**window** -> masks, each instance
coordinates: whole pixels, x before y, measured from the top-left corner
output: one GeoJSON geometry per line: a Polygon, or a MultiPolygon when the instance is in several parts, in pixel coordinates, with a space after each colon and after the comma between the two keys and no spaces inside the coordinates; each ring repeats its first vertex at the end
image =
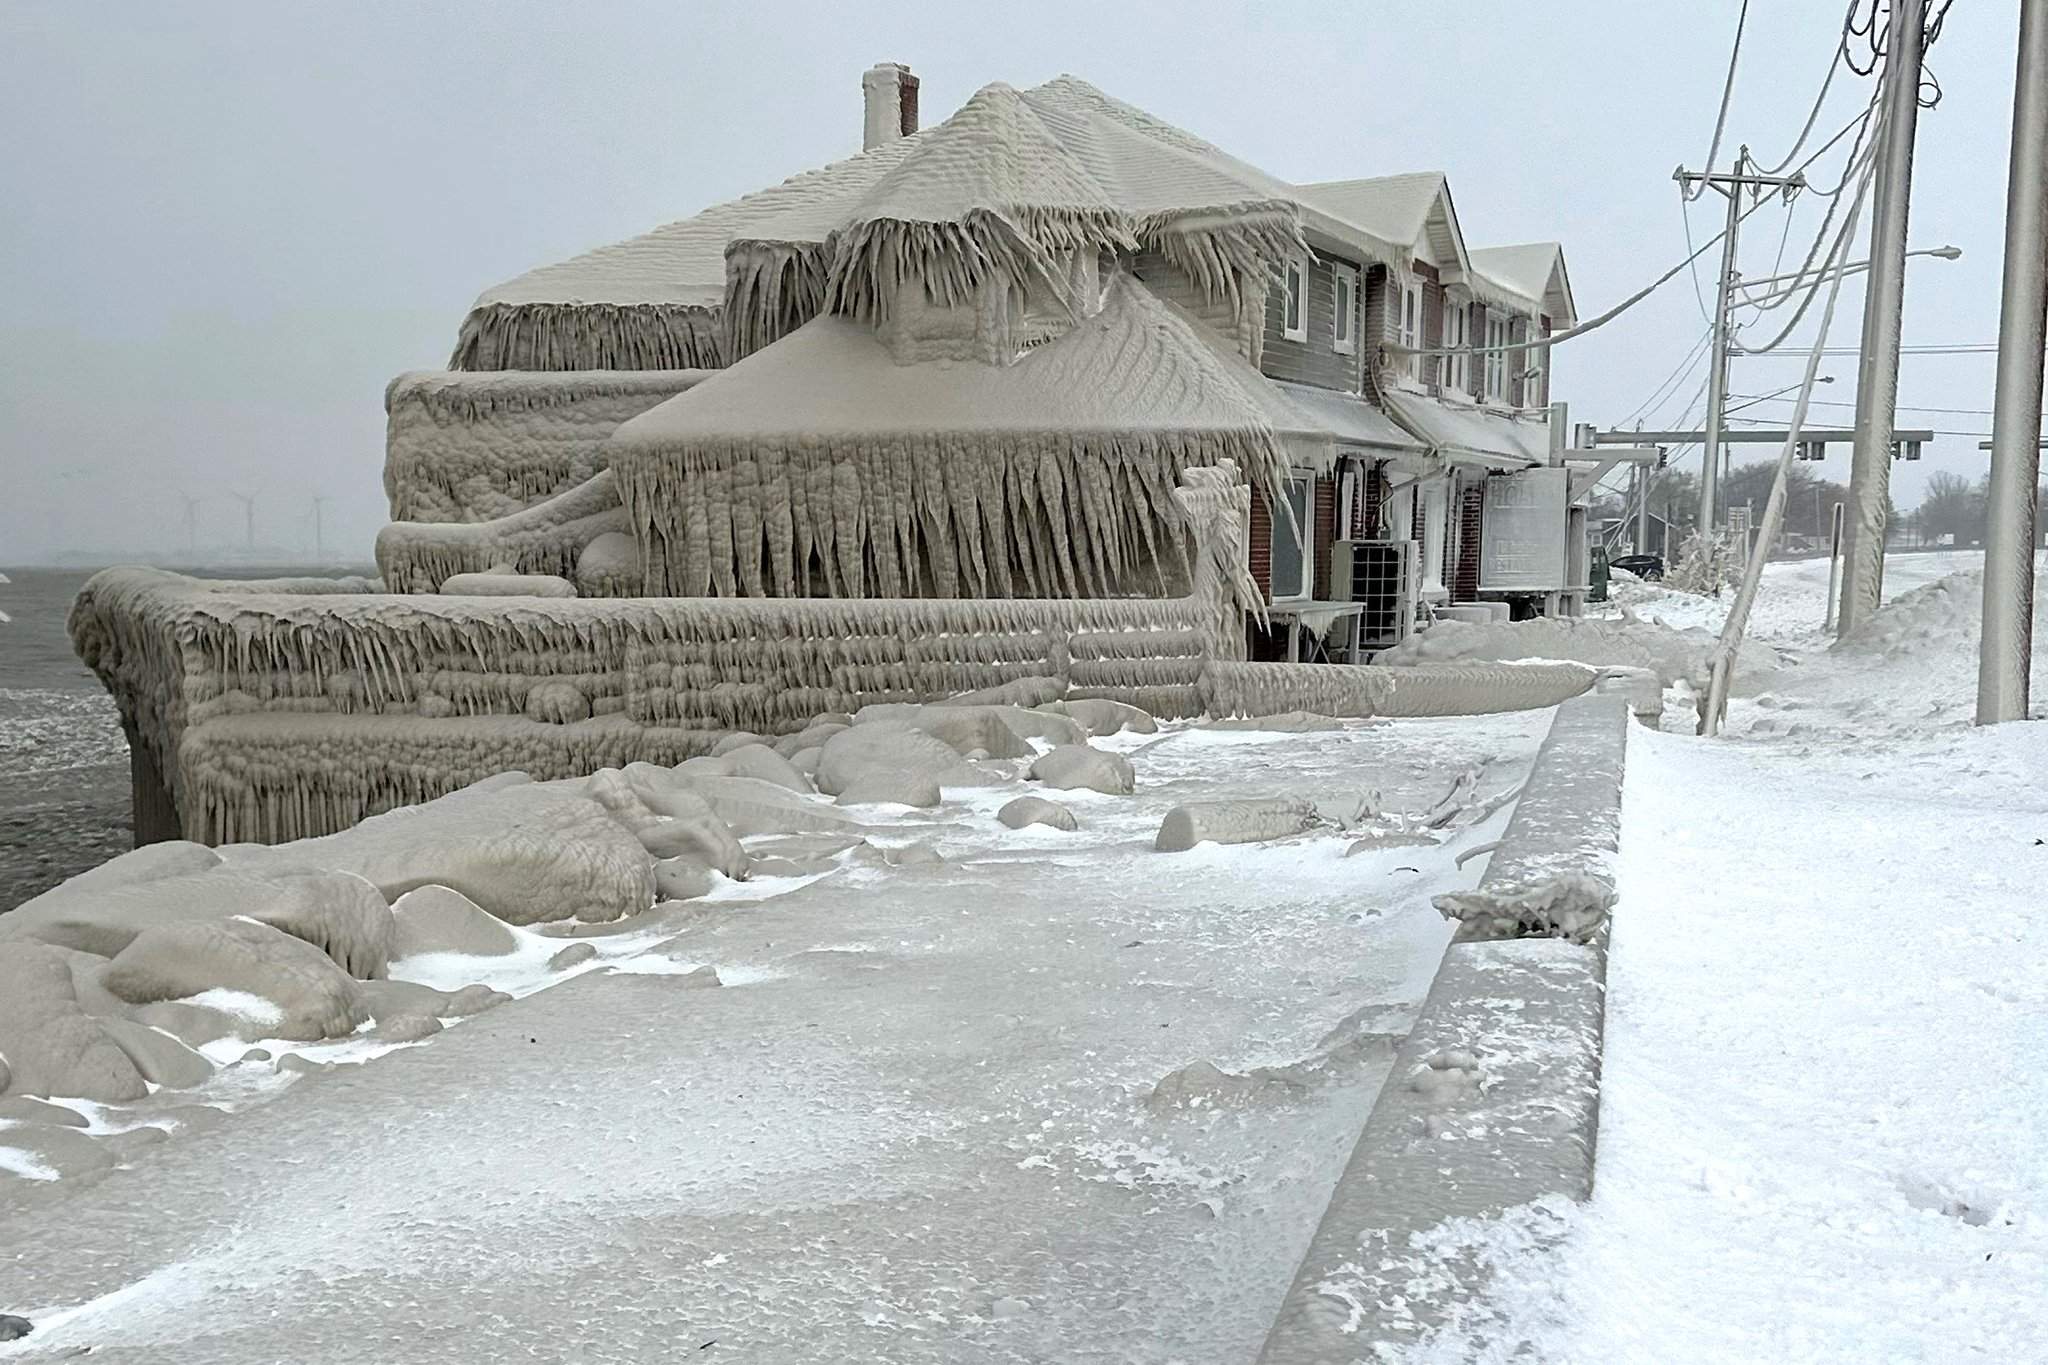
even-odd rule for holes
{"type": "Polygon", "coordinates": [[[1312,566],[1313,504],[1313,477],[1305,473],[1289,475],[1282,490],[1283,505],[1273,510],[1270,535],[1271,595],[1276,601],[1308,597],[1312,566]]]}
{"type": "Polygon", "coordinates": [[[1459,349],[1440,358],[1438,372],[1440,388],[1446,392],[1467,390],[1468,384],[1468,368],[1469,356],[1462,348],[1470,347],[1469,314],[1467,305],[1453,305],[1445,296],[1442,347],[1459,349]]]}
{"type": "Polygon", "coordinates": [[[1401,299],[1400,304],[1398,346],[1405,348],[1401,360],[1401,370],[1410,380],[1419,378],[1419,358],[1412,353],[1420,348],[1422,337],[1422,291],[1418,281],[1404,278],[1399,285],[1401,299]]]}
{"type": "Polygon", "coordinates": [[[1334,325],[1334,348],[1338,353],[1351,354],[1356,350],[1356,323],[1355,318],[1358,276],[1356,270],[1340,266],[1334,268],[1335,320],[1334,325]]]}
{"type": "Polygon", "coordinates": [[[1283,267],[1282,331],[1286,340],[1305,341],[1307,333],[1306,310],[1307,269],[1305,261],[1299,258],[1290,258],[1283,267]]]}
{"type": "Polygon", "coordinates": [[[1509,341],[1509,322],[1506,316],[1489,312],[1485,324],[1485,396],[1491,402],[1505,402],[1507,397],[1507,376],[1508,354],[1505,348],[1509,341]]]}
{"type": "Polygon", "coordinates": [[[1544,406],[1543,374],[1547,353],[1544,349],[1532,348],[1521,353],[1523,373],[1523,393],[1522,406],[1532,408],[1544,406]]]}

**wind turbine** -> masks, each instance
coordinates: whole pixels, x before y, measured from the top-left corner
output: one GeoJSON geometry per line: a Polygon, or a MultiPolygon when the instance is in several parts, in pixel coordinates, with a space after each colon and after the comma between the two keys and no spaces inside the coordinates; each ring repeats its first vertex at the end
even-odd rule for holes
{"type": "Polygon", "coordinates": [[[230,494],[243,503],[245,510],[245,545],[248,550],[253,551],[254,545],[254,508],[257,494],[236,493],[230,494]]]}

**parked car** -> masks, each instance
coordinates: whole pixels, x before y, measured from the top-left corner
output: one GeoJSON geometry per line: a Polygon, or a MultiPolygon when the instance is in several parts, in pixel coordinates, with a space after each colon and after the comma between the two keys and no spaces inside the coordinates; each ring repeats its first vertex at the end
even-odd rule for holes
{"type": "Polygon", "coordinates": [[[1647,581],[1659,580],[1664,576],[1665,564],[1662,556],[1651,554],[1629,554],[1609,560],[1609,568],[1623,570],[1647,581]]]}

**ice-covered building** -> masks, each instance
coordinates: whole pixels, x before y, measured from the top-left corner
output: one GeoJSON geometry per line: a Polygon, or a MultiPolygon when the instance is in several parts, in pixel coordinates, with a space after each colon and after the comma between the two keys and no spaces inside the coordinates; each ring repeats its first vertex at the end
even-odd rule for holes
{"type": "MultiPolygon", "coordinates": [[[[96,578],[73,611],[74,638],[119,701],[135,755],[139,838],[272,839],[322,831],[511,767],[555,776],[646,757],[676,761],[731,730],[798,728],[818,712],[995,686],[1114,696],[1174,715],[1288,699],[1294,686],[1355,715],[1390,696],[1385,679],[1302,672],[1285,686],[1234,661],[1315,638],[1373,647],[1404,636],[1424,604],[1500,595],[1481,555],[1491,506],[1525,532],[1531,511],[1566,518],[1547,417],[1544,351],[1513,349],[1573,320],[1562,256],[1553,244],[1467,252],[1441,175],[1292,186],[1070,76],[1025,91],[991,84],[938,126],[918,129],[915,77],[887,63],[868,72],[862,154],[487,290],[462,324],[450,369],[392,382],[385,478],[394,518],[377,541],[382,582],[223,584],[129,569],[96,578]]],[[[1508,589],[1556,592],[1523,574],[1508,589]]]]}

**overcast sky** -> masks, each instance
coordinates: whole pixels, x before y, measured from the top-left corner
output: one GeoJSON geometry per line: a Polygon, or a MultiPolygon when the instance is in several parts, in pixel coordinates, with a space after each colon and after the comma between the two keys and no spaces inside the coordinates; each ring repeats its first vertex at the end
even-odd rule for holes
{"type": "MultiPolygon", "coordinates": [[[[992,80],[1022,86],[1071,71],[1285,178],[1300,181],[1443,169],[1470,245],[1561,239],[1582,316],[1598,312],[1686,254],[1673,168],[1705,156],[1734,22],[1736,0],[1313,4],[1132,3],[644,3],[93,3],[0,0],[0,565],[88,546],[131,560],[184,545],[184,495],[194,496],[201,544],[241,541],[241,492],[256,495],[259,541],[311,550],[311,497],[325,494],[327,542],[366,557],[384,517],[382,387],[401,370],[442,366],[476,293],[528,268],[633,234],[860,149],[860,71],[878,59],[906,61],[920,76],[927,125],[992,80]]],[[[1922,119],[1911,240],[1963,247],[1961,262],[1915,261],[1908,276],[1907,343],[1981,343],[1995,340],[2017,5],[1962,2],[1930,60],[1947,96],[1922,119]]],[[[1679,364],[1706,326],[1684,275],[1627,317],[1558,352],[1555,391],[1581,420],[1618,424],[1679,364]]],[[[1745,43],[1729,134],[1770,163],[1785,151],[1823,76],[1841,16],[1833,0],[1760,0],[1745,43]]],[[[1901,402],[1980,410],[1992,402],[1992,356],[1906,357],[1901,402]]],[[[1894,497],[1909,508],[1932,469],[1981,474],[1986,457],[1971,435],[1940,438],[1925,463],[1900,467],[1894,497]]],[[[1738,361],[1732,389],[1759,394],[1795,381],[1796,358],[1738,361]]],[[[1770,274],[1784,218],[1767,208],[1746,227],[1745,268],[1770,274]]],[[[1901,424],[1987,432],[1988,417],[1901,411],[1901,424]]],[[[1838,128],[1869,91],[1843,75],[1822,126],[1838,128]]],[[[1835,342],[1853,344],[1861,295],[1846,289],[1835,342]]],[[[1828,400],[1853,398],[1853,361],[1833,360],[1828,400]]],[[[1792,223],[1787,269],[1818,220],[1805,210],[1792,223]]],[[[1693,207],[1700,239],[1716,231],[1717,199],[1693,207]]],[[[1845,453],[1821,472],[1846,479],[1845,453]]],[[[1679,418],[1694,377],[1665,414],[1679,418]]]]}

